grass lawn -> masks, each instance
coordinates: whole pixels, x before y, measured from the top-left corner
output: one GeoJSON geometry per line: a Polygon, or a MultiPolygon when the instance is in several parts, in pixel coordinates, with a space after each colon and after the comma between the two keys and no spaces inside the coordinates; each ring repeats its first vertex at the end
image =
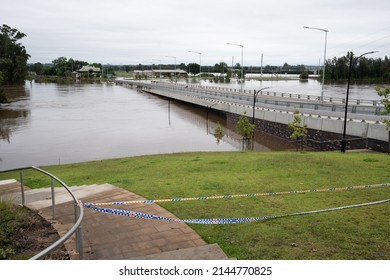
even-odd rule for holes
{"type": "MultiPolygon", "coordinates": [[[[272,192],[340,187],[384,183],[390,183],[390,156],[386,154],[350,152],[346,153],[332,152],[315,153],[279,152],[218,152],[214,153],[184,153],[135,157],[47,167],[42,168],[57,176],[69,185],[110,183],[150,199],[272,192]]],[[[191,225],[208,243],[218,243],[228,256],[241,259],[390,259],[390,202],[378,205],[302,216],[289,217],[243,224],[223,225],[191,225]]],[[[390,187],[318,193],[297,194],[170,203],[159,203],[180,218],[209,218],[254,217],[283,214],[377,201],[390,198],[390,187]]],[[[32,171],[25,171],[25,183],[30,187],[43,187],[49,185],[48,179],[32,171]]],[[[0,179],[18,178],[16,174],[0,174],[0,179]]],[[[132,209],[129,204],[126,209],[132,209]]]]}

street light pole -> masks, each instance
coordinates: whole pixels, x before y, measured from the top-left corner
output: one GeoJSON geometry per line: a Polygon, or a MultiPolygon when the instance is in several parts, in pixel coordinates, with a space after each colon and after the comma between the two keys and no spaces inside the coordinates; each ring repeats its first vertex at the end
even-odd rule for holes
{"type": "Polygon", "coordinates": [[[262,82],[263,74],[263,70],[262,72],[263,68],[263,53],[261,53],[261,62],[260,75],[260,79],[262,82]]]}
{"type": "Polygon", "coordinates": [[[255,107],[256,99],[258,95],[262,90],[268,89],[271,87],[266,87],[262,88],[259,90],[258,91],[254,90],[253,106],[253,111],[252,124],[254,124],[255,116],[255,107]]]}
{"type": "Polygon", "coordinates": [[[325,43],[324,52],[323,69],[322,80],[321,97],[321,101],[323,101],[324,97],[324,80],[325,76],[326,58],[326,53],[327,37],[327,33],[330,31],[325,29],[320,28],[316,28],[312,27],[304,26],[304,28],[309,29],[317,30],[322,31],[325,33],[325,43]]]}
{"type": "Polygon", "coordinates": [[[160,82],[161,80],[161,60],[158,59],[154,59],[152,60],[159,61],[159,71],[160,69],[159,78],[160,82]]]}
{"type": "Polygon", "coordinates": [[[377,51],[373,51],[365,53],[354,59],[353,57],[353,53],[351,51],[350,56],[350,58],[348,74],[347,88],[345,106],[344,123],[343,130],[343,134],[341,142],[341,152],[345,152],[346,150],[346,142],[347,144],[346,138],[346,134],[347,116],[348,108],[349,92],[350,82],[352,73],[352,69],[357,62],[361,57],[366,55],[369,54],[375,53],[377,51]]]}
{"type": "Polygon", "coordinates": [[[200,55],[200,62],[199,66],[200,64],[199,69],[199,78],[200,76],[199,80],[199,84],[201,84],[201,57],[202,53],[194,51],[189,51],[187,52],[195,53],[200,55]]]}
{"type": "Polygon", "coordinates": [[[166,56],[164,57],[174,58],[174,62],[175,60],[174,65],[174,76],[175,82],[177,82],[176,75],[176,57],[174,56],[166,56]]]}
{"type": "Polygon", "coordinates": [[[243,51],[244,45],[232,43],[227,43],[227,45],[232,45],[241,47],[241,93],[243,90],[243,83],[244,79],[243,68],[243,51]]]}

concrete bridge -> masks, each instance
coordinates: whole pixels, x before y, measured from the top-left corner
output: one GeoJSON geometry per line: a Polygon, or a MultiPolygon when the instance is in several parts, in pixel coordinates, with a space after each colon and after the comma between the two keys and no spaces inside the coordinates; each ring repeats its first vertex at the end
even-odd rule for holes
{"type": "MultiPolygon", "coordinates": [[[[319,100],[319,96],[280,93],[268,91],[242,90],[236,89],[185,84],[160,82],[146,82],[131,80],[116,80],[117,84],[139,89],[157,95],[201,106],[210,109],[226,112],[230,118],[237,118],[245,113],[249,117],[254,119],[257,129],[286,138],[291,134],[287,126],[294,118],[293,114],[295,110],[299,110],[303,123],[307,125],[309,129],[308,139],[318,148],[324,150],[338,150],[340,143],[344,126],[345,100],[341,98],[325,97],[323,101],[319,100]],[[255,93],[257,94],[255,101],[255,93]]],[[[383,118],[390,117],[382,115],[383,107],[377,100],[362,100],[350,99],[348,103],[348,116],[346,128],[349,149],[358,148],[368,148],[384,152],[389,150],[389,140],[390,134],[383,122],[383,118]]]]}

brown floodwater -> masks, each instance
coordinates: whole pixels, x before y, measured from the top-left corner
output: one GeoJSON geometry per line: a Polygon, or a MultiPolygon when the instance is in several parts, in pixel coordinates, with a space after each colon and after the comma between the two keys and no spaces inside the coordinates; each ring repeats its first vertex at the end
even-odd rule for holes
{"type": "MultiPolygon", "coordinates": [[[[207,114],[206,108],[195,107],[184,103],[173,101],[119,86],[103,84],[65,84],[27,82],[24,86],[6,88],[5,92],[10,103],[0,105],[0,170],[29,166],[38,166],[70,163],[151,154],[203,151],[236,151],[242,149],[242,143],[232,124],[227,125],[226,117],[213,111],[207,114]],[[220,142],[213,134],[218,122],[223,127],[224,135],[220,142]]],[[[265,151],[295,149],[291,143],[276,137],[264,134],[258,134],[254,146],[254,150],[265,151]]]]}

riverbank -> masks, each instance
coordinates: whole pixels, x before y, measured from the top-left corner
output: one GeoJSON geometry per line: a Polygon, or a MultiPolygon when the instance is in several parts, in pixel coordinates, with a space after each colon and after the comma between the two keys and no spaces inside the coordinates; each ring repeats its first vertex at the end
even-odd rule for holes
{"type": "MultiPolygon", "coordinates": [[[[218,195],[284,192],[385,183],[390,183],[390,158],[387,154],[358,152],[344,154],[337,152],[315,153],[277,152],[214,152],[210,153],[183,153],[134,157],[56,166],[48,166],[43,168],[56,175],[70,185],[111,183],[149,199],[157,199],[183,197],[206,197],[218,195]]],[[[239,259],[390,259],[390,243],[387,238],[390,209],[387,203],[383,204],[324,213],[274,219],[249,223],[220,225],[190,225],[207,243],[218,243],[228,256],[239,259]]],[[[192,219],[272,216],[371,202],[390,198],[390,186],[377,188],[266,196],[188,201],[177,203],[160,203],[160,205],[181,219],[192,219]]],[[[37,175],[25,172],[26,184],[30,187],[41,187],[49,185],[45,179],[37,175]]],[[[5,179],[11,176],[17,178],[17,174],[0,174],[0,179],[5,179]]]]}

